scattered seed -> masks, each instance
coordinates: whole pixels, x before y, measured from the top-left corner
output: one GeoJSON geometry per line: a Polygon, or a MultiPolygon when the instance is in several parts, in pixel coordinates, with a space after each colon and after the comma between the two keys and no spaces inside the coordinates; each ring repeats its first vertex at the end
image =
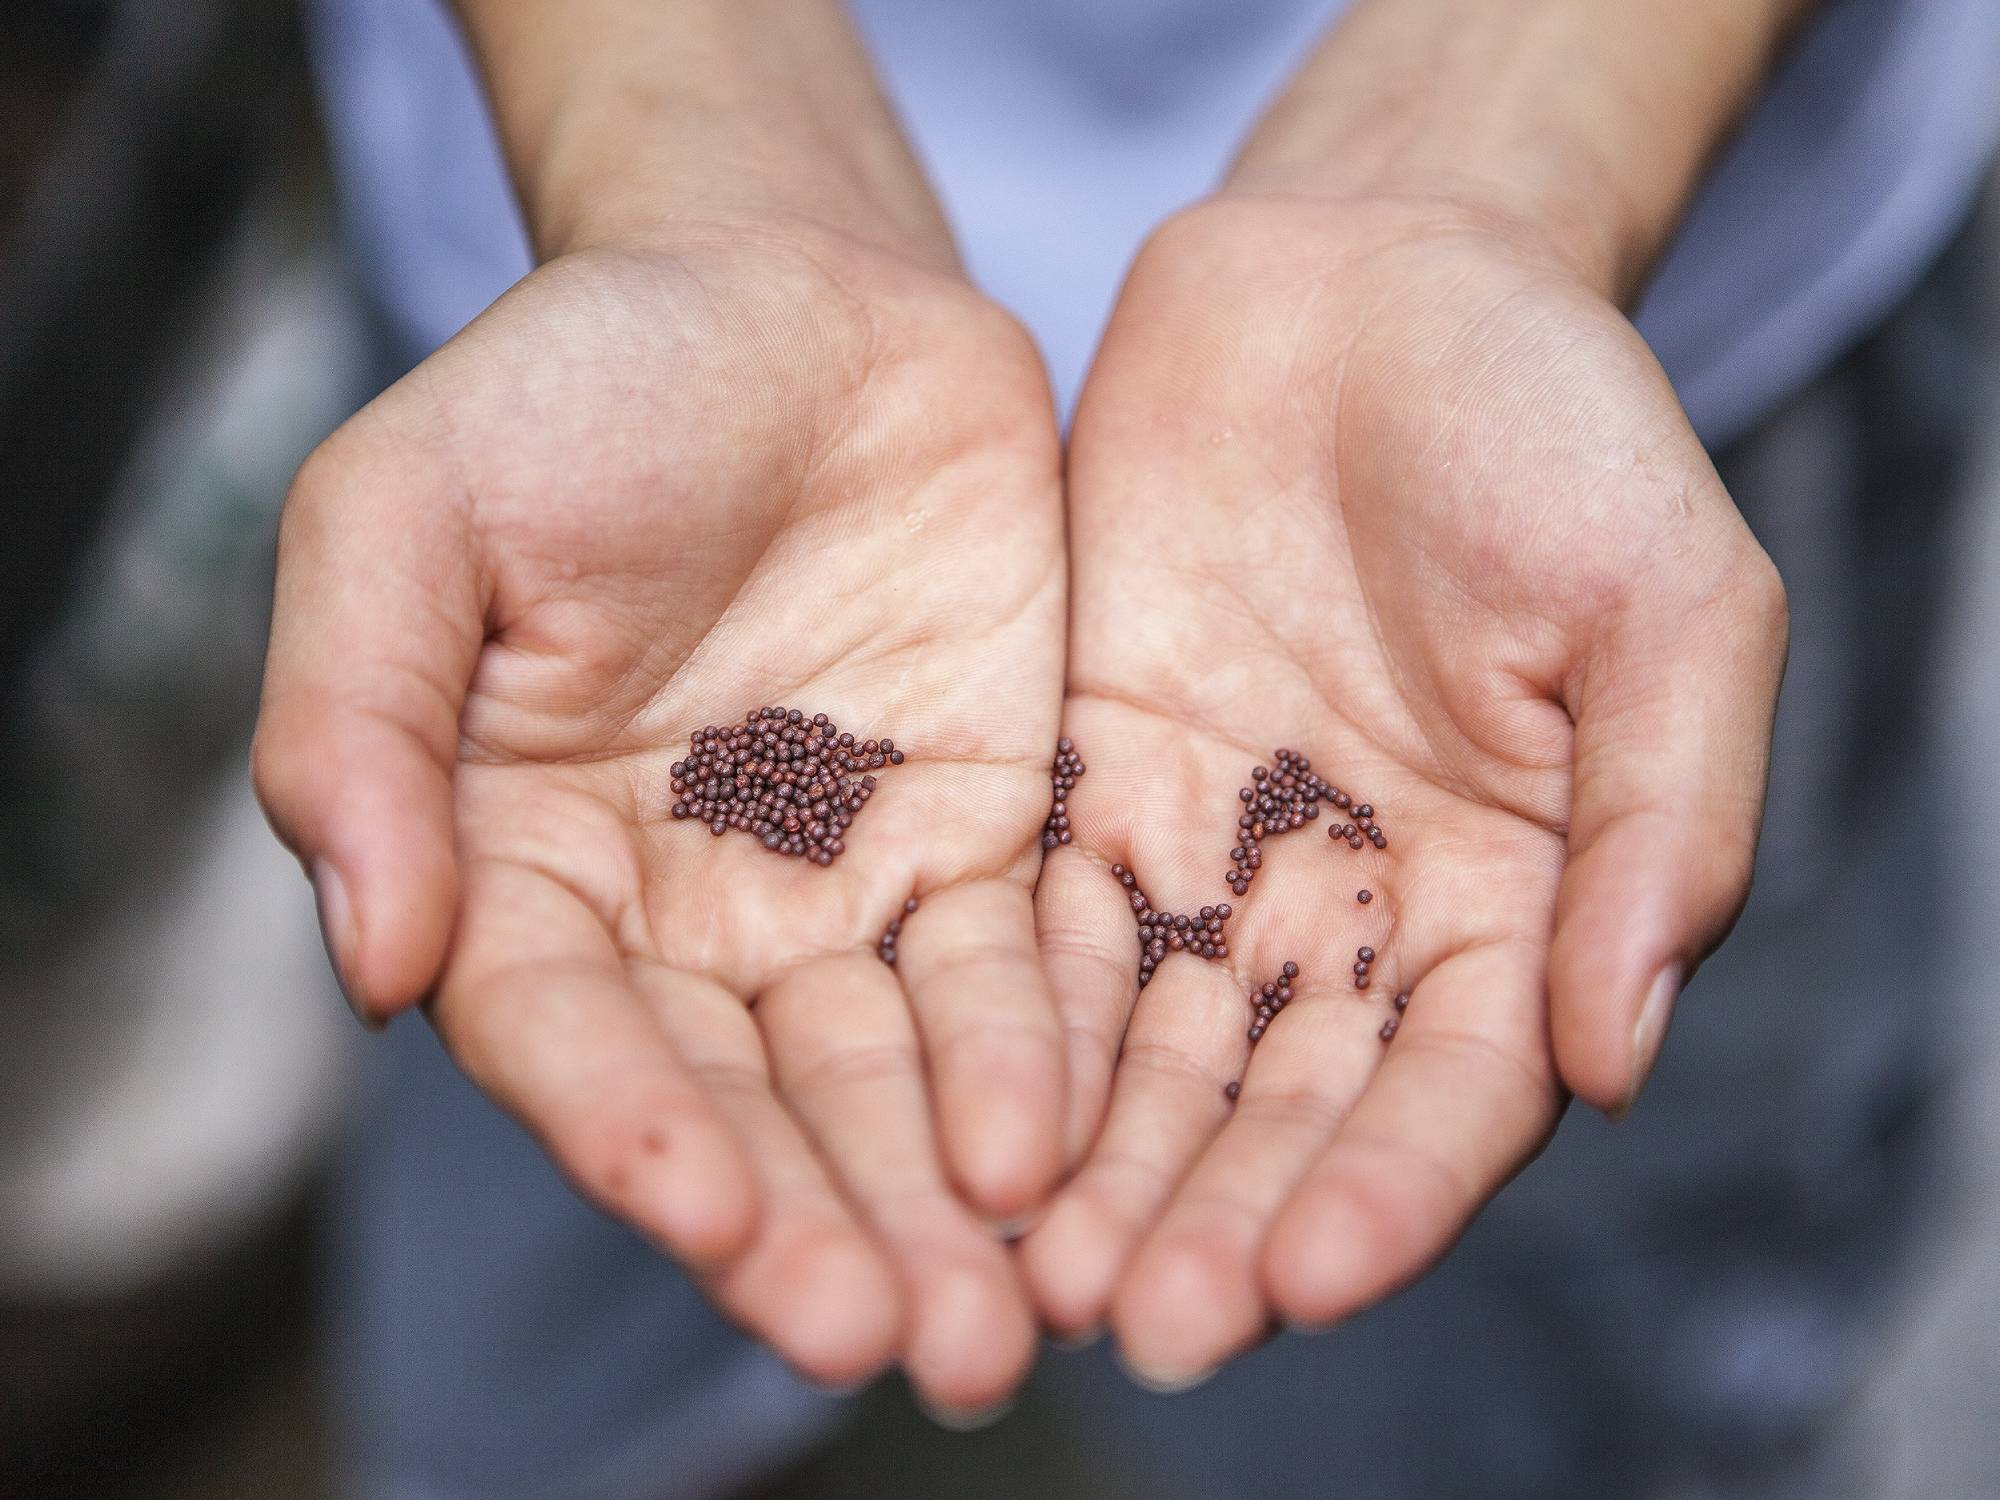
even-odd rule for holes
{"type": "Polygon", "coordinates": [[[917,911],[919,907],[919,899],[913,896],[904,901],[901,915],[892,918],[878,942],[878,957],[886,964],[894,968],[897,960],[897,944],[905,917],[917,911]]]}
{"type": "Polygon", "coordinates": [[[1233,1102],[1239,1098],[1241,1090],[1241,1085],[1239,1081],[1229,1081],[1224,1087],[1223,1091],[1226,1098],[1233,1102]]]}
{"type": "MultiPolygon", "coordinates": [[[[1237,817],[1236,844],[1229,850],[1230,868],[1222,877],[1232,896],[1244,897],[1262,864],[1263,842],[1317,819],[1324,804],[1354,813],[1355,822],[1329,819],[1328,837],[1359,851],[1365,840],[1385,849],[1386,837],[1374,820],[1374,809],[1313,772],[1308,758],[1286,747],[1274,751],[1272,765],[1252,767],[1249,782],[1236,795],[1244,810],[1237,817]]],[[[1134,916],[1139,951],[1138,984],[1144,989],[1169,953],[1186,952],[1206,960],[1228,955],[1225,928],[1235,909],[1226,903],[1199,907],[1193,914],[1165,912],[1155,907],[1126,866],[1113,864],[1112,873],[1126,891],[1134,916]]],[[[1298,977],[1298,964],[1287,960],[1278,979],[1264,984],[1248,994],[1253,1017],[1246,1034],[1253,1046],[1293,997],[1290,982],[1298,977]]],[[[1065,792],[1083,772],[1070,741],[1060,741],[1053,777],[1056,808],[1044,833],[1045,848],[1066,841],[1066,825],[1058,828],[1055,819],[1066,811],[1065,792]]],[[[1369,989],[1373,948],[1358,948],[1353,978],[1357,990],[1369,989]]],[[[1373,891],[1365,888],[1356,893],[1363,906],[1373,901],[1373,891]]],[[[1224,1090],[1233,1101],[1240,1086],[1233,1082],[1224,1090]]]]}
{"type": "Polygon", "coordinates": [[[1390,1042],[1396,1034],[1399,1027],[1399,1018],[1391,1015],[1383,1024],[1378,1034],[1384,1043],[1390,1042]]]}

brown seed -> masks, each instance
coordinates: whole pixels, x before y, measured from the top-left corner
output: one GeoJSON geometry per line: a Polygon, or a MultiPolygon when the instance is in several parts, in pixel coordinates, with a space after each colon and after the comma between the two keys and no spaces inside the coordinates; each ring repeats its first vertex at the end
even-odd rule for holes
{"type": "Polygon", "coordinates": [[[767,706],[748,710],[740,723],[725,728],[710,724],[690,735],[690,754],[670,767],[677,796],[674,817],[698,817],[715,836],[730,830],[750,833],[770,851],[825,867],[846,850],[843,835],[874,785],[873,777],[856,775],[865,763],[851,753],[852,735],[841,745],[829,720],[821,713],[807,720],[803,711],[767,706]]]}
{"type": "Polygon", "coordinates": [[[1372,963],[1375,956],[1374,950],[1370,947],[1365,945],[1357,948],[1357,957],[1365,963],[1372,963]]]}
{"type": "Polygon", "coordinates": [[[1392,1040],[1396,1034],[1399,1026],[1399,1018],[1392,1016],[1383,1023],[1379,1033],[1381,1040],[1386,1043],[1392,1040]]]}
{"type": "Polygon", "coordinates": [[[1241,1090],[1241,1084],[1237,1081],[1229,1081],[1224,1087],[1223,1091],[1226,1098],[1233,1102],[1239,1098],[1241,1090]]]}
{"type": "MultiPolygon", "coordinates": [[[[1052,803],[1042,834],[1042,846],[1046,850],[1070,844],[1072,838],[1067,805],[1068,795],[1085,773],[1085,767],[1075,750],[1073,741],[1066,737],[1058,740],[1051,771],[1052,803]]],[[[882,744],[892,764],[900,763],[900,752],[895,751],[887,740],[882,744]]],[[[1113,873],[1123,878],[1123,866],[1114,866],[1113,873]]]]}
{"type": "Polygon", "coordinates": [[[1371,902],[1373,898],[1372,891],[1364,888],[1358,891],[1356,899],[1361,904],[1365,905],[1371,902]]]}
{"type": "Polygon", "coordinates": [[[1406,993],[1400,993],[1394,997],[1393,1004],[1395,1009],[1400,1012],[1406,1009],[1410,1000],[1410,995],[1406,993]]]}

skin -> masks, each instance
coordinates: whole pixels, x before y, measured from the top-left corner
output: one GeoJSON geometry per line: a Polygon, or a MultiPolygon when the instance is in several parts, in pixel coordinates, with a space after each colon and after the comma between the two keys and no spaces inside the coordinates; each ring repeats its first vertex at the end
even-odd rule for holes
{"type": "Polygon", "coordinates": [[[1625,1110],[1658,1049],[1674,990],[1731,922],[1746,889],[1785,630],[1782,593],[1621,308],[1799,3],[1368,0],[1306,66],[1217,198],[1168,224],[1136,263],[1078,413],[1067,478],[1074,579],[1065,674],[1063,484],[1045,380],[1022,331],[966,285],[936,209],[835,7],[815,0],[580,0],[572,8],[464,0],[543,267],[315,453],[288,500],[256,776],[272,821],[312,874],[335,968],[367,1021],[419,1004],[466,1072],[533,1131],[580,1189],[681,1260],[725,1311],[815,1379],[845,1383],[899,1359],[927,1401],[961,1415],[1002,1400],[1033,1358],[1034,1318],[1071,1335],[1109,1319],[1140,1374],[1180,1384],[1286,1321],[1327,1325],[1417,1275],[1551,1132],[1569,1095],[1625,1110]],[[907,749],[827,871],[668,819],[667,771],[693,729],[775,701],[907,749]],[[1219,965],[1174,958],[1138,1002],[1129,911],[1103,866],[1120,859],[1171,909],[1220,900],[1237,785],[1281,741],[1381,808],[1392,852],[1352,856],[1310,829],[1271,845],[1219,965]],[[1033,904],[1050,747],[1060,728],[1091,764],[1033,904]],[[1289,958],[1305,972],[1245,1074],[1245,991],[1289,958]],[[990,1223],[1036,1209],[1067,1162],[1075,1173],[1011,1258],[990,1223]],[[914,892],[895,972],[873,958],[875,938],[914,892]],[[1375,1035],[1397,988],[1417,995],[1390,1050],[1375,1035]],[[1366,1003],[1346,977],[1361,942],[1380,951],[1366,1003]]]}
{"type": "Polygon", "coordinates": [[[1281,100],[1222,193],[1164,226],[1135,263],[1080,404],[1068,468],[1074,598],[1065,725],[1093,766],[1069,807],[1076,842],[1049,857],[1041,885],[1042,942],[1071,1036],[1069,1142],[1082,1164],[1020,1249],[1044,1321],[1070,1337],[1109,1323],[1134,1374],[1162,1388],[1185,1386],[1281,1324],[1328,1327],[1419,1276],[1551,1135],[1571,1094],[1622,1116],[1652,1065],[1681,982],[1730,927],[1747,893],[1786,636],[1783,588],[1717,478],[1661,370],[1622,312],[1713,143],[1758,78],[1792,9],[1682,7],[1471,6],[1406,1],[1362,6],[1281,100]],[[1265,844],[1263,869],[1243,898],[1222,884],[1248,770],[1282,743],[1381,814],[1390,850],[1331,846],[1320,822],[1265,844]],[[1228,899],[1236,909],[1226,962],[1170,957],[1141,997],[1133,980],[1133,918],[1105,867],[1116,861],[1170,911],[1228,899]],[[1250,1054],[1246,993],[1292,959],[1296,998],[1250,1054]],[[1590,163],[1623,130],[1647,137],[1654,169],[1595,184],[1590,163]],[[1377,1035],[1400,989],[1414,995],[1392,1046],[1377,1035]],[[1377,950],[1369,991],[1356,991],[1350,968],[1360,945],[1377,950]],[[1557,171],[1548,161],[1579,122],[1602,117],[1557,171]],[[1663,54],[1620,33],[1653,21],[1663,54]],[[1645,61],[1630,81],[1614,76],[1619,56],[1645,61]],[[1419,84],[1399,60],[1435,62],[1419,84]]]}
{"type": "MultiPolygon", "coordinates": [[[[630,205],[531,173],[524,189],[546,262],[460,335],[339,430],[301,471],[282,520],[276,614],[254,770],[271,819],[313,874],[332,956],[358,1012],[376,1022],[417,1000],[464,1072],[529,1128],[582,1192],[682,1261],[721,1309],[816,1380],[849,1383],[899,1360],[924,1398],[948,1413],[990,1407],[1025,1375],[1037,1332],[1016,1267],[990,1222],[1034,1207],[1059,1173],[1064,1065],[1058,1020],[1036,956],[1031,899],[1059,710],[1065,588],[1058,439],[1043,369],[1021,328],[967,285],[915,169],[872,138],[825,154],[837,206],[802,191],[782,202],[718,201],[660,217],[661,181],[645,173],[630,205]],[[797,706],[905,750],[826,869],[670,817],[669,771],[695,729],[767,703],[797,706]],[[895,970],[878,961],[875,941],[913,893],[895,970]]],[[[593,155],[574,134],[544,141],[531,110],[506,125],[537,174],[593,155]]],[[[532,67],[536,37],[478,33],[498,76],[532,67]]],[[[768,149],[727,137],[716,152],[768,149]]]]}

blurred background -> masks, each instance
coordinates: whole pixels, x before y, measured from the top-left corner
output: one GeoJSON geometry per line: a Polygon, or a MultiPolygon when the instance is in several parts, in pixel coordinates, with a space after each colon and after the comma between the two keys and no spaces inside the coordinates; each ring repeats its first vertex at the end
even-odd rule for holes
{"type": "MultiPolygon", "coordinates": [[[[396,373],[398,359],[348,257],[316,113],[301,16],[272,0],[11,0],[0,24],[0,1496],[328,1496],[339,1493],[323,1293],[331,1178],[364,1046],[327,976],[305,880],[264,829],[246,781],[278,509],[291,473],[310,447],[396,373]]],[[[1945,1041],[1925,1085],[1926,1151],[1906,1223],[1884,1238],[1867,1354],[1831,1403],[1832,1445],[1867,1454],[1867,1494],[1898,1500],[2000,1495],[2000,1012],[1994,913],[2000,909],[2000,671],[2000,384],[1990,332],[2000,284],[1976,287],[1984,351],[1963,401],[1977,430],[1950,522],[1937,654],[1913,673],[1940,727],[1952,816],[1897,830],[1921,855],[1952,859],[1933,993],[1880,984],[1883,1011],[1917,1015],[1945,1041]]],[[[1103,1450],[1041,1375],[1014,1418],[979,1436],[951,1438],[921,1421],[892,1386],[862,1399],[832,1436],[760,1495],[1165,1494],[1129,1460],[1103,1450]]]]}

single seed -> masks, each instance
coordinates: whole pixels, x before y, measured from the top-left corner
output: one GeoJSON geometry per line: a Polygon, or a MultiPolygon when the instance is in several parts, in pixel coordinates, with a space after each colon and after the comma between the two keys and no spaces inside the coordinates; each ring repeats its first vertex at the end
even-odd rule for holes
{"type": "Polygon", "coordinates": [[[1393,1004],[1395,1009],[1400,1012],[1406,1009],[1410,1000],[1409,993],[1400,993],[1394,997],[1393,1004]]]}
{"type": "Polygon", "coordinates": [[[1229,1081],[1224,1087],[1223,1091],[1226,1098],[1233,1102],[1239,1098],[1241,1090],[1240,1081],[1229,1081]]]}
{"type": "Polygon", "coordinates": [[[1372,891],[1364,888],[1358,891],[1356,899],[1361,904],[1365,905],[1372,901],[1373,898],[1372,891]]]}
{"type": "Polygon", "coordinates": [[[1363,945],[1357,949],[1357,957],[1365,963],[1371,963],[1376,955],[1371,947],[1363,945]]]}

